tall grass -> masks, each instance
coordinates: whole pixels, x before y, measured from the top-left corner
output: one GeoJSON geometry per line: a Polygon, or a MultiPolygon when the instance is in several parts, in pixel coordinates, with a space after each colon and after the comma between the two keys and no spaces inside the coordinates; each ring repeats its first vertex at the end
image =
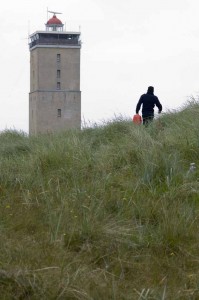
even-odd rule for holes
{"type": "Polygon", "coordinates": [[[199,253],[199,183],[198,179],[199,153],[199,104],[195,101],[191,101],[178,112],[169,112],[157,119],[148,127],[134,125],[132,122],[121,117],[101,125],[79,131],[69,131],[59,134],[30,137],[21,132],[5,131],[0,134],[0,254],[0,291],[1,299],[140,299],[199,299],[199,275],[198,271],[199,253]],[[197,165],[194,173],[188,173],[189,166],[193,161],[197,165]]]}

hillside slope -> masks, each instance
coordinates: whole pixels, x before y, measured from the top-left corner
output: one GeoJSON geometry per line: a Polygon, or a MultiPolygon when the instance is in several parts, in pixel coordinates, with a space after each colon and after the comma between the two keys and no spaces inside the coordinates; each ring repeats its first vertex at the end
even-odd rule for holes
{"type": "Polygon", "coordinates": [[[163,115],[147,128],[134,125],[131,121],[120,119],[113,120],[103,125],[84,129],[80,132],[70,131],[61,134],[30,137],[18,132],[6,131],[0,134],[0,264],[0,291],[1,299],[106,299],[199,299],[199,293],[199,103],[191,102],[179,112],[173,112],[163,115]],[[189,166],[193,161],[196,165],[196,171],[188,172],[189,166]]]}

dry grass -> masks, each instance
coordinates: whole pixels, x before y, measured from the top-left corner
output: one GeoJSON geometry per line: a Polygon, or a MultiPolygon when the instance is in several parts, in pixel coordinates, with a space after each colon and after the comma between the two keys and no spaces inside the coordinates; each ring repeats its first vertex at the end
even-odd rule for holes
{"type": "Polygon", "coordinates": [[[199,238],[198,229],[199,191],[198,168],[194,173],[188,174],[189,164],[194,161],[199,167],[199,105],[193,100],[179,112],[171,112],[161,117],[148,127],[136,126],[129,121],[121,118],[93,128],[85,128],[80,132],[71,131],[56,135],[49,135],[30,138],[23,133],[6,131],[0,134],[0,237],[0,291],[1,299],[114,299],[118,300],[129,299],[199,299],[199,238]]]}

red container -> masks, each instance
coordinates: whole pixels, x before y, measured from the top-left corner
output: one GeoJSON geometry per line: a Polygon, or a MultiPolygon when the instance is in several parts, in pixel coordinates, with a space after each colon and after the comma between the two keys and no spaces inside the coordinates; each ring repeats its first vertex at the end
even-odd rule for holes
{"type": "Polygon", "coordinates": [[[142,118],[139,114],[135,114],[133,117],[133,121],[132,119],[133,123],[137,124],[141,124],[142,122],[142,118]]]}

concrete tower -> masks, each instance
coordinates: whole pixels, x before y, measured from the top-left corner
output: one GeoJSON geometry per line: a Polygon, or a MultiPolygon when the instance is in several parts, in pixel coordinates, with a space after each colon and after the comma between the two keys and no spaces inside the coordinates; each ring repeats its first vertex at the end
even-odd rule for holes
{"type": "Polygon", "coordinates": [[[30,135],[34,135],[42,133],[55,132],[72,128],[80,128],[81,124],[81,103],[80,80],[80,51],[81,45],[80,36],[80,32],[70,32],[64,31],[62,22],[57,17],[55,12],[52,17],[46,22],[46,31],[37,31],[30,35],[30,41],[29,45],[30,53],[30,82],[29,105],[29,131],[30,135]]]}

